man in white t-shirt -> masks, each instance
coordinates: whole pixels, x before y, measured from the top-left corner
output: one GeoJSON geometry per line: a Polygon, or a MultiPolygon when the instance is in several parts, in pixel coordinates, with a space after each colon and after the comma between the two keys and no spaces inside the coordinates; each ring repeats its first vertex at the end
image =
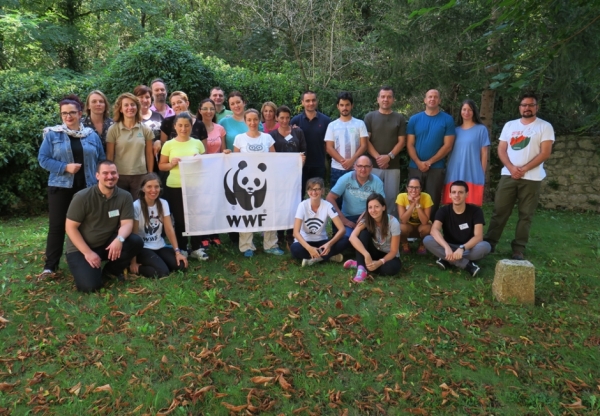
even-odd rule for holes
{"type": "Polygon", "coordinates": [[[346,173],[350,172],[357,158],[366,152],[368,144],[368,133],[365,123],[361,120],[352,117],[353,100],[352,95],[348,92],[340,92],[337,97],[337,107],[341,116],[329,124],[325,135],[326,151],[332,158],[330,183],[330,187],[333,188],[340,177],[346,173]]]}
{"type": "Polygon", "coordinates": [[[515,237],[511,244],[513,253],[512,259],[523,260],[532,219],[538,204],[541,182],[547,176],[542,164],[550,157],[555,136],[552,125],[536,116],[538,109],[537,97],[533,94],[524,94],[521,99],[519,107],[521,118],[507,122],[502,131],[498,148],[498,155],[504,166],[495,196],[495,205],[489,227],[484,240],[490,243],[493,252],[499,241],[506,223],[509,218],[516,202],[518,209],[518,221],[516,226],[515,237]]]}

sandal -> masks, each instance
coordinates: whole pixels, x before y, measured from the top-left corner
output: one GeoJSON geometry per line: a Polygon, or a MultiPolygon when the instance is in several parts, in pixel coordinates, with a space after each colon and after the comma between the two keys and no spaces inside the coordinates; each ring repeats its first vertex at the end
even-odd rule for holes
{"type": "Polygon", "coordinates": [[[402,246],[402,253],[405,254],[410,254],[411,252],[410,248],[409,243],[403,243],[402,246]]]}
{"type": "Polygon", "coordinates": [[[422,244],[418,247],[417,254],[420,255],[425,255],[427,254],[427,250],[422,244]]]}

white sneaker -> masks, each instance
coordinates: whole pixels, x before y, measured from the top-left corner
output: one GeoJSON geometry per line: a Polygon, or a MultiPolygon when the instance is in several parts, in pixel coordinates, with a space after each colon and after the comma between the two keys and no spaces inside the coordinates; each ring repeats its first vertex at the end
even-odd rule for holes
{"type": "Polygon", "coordinates": [[[190,257],[193,258],[203,261],[205,261],[209,259],[209,257],[204,251],[204,249],[200,248],[190,253],[190,257]]]}
{"type": "Polygon", "coordinates": [[[331,256],[328,261],[335,262],[341,263],[343,260],[343,256],[341,253],[334,256],[331,256]]]}
{"type": "Polygon", "coordinates": [[[311,266],[315,264],[316,263],[323,261],[323,258],[319,257],[320,258],[312,259],[303,259],[302,262],[302,267],[311,266]]]}

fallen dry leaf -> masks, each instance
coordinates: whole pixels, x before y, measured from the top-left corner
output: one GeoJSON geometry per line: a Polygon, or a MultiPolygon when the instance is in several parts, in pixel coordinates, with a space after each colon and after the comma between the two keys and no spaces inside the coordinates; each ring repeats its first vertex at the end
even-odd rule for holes
{"type": "Polygon", "coordinates": [[[93,390],[94,393],[101,392],[106,392],[104,391],[111,392],[112,394],[112,389],[110,385],[108,384],[105,385],[97,387],[93,390]]]}
{"type": "Polygon", "coordinates": [[[239,412],[246,409],[248,405],[243,405],[235,406],[229,403],[225,402],[221,402],[221,404],[229,410],[235,412],[239,412]]]}
{"type": "Polygon", "coordinates": [[[274,377],[270,377],[258,376],[254,376],[256,377],[252,377],[251,380],[253,383],[262,384],[270,382],[274,380],[276,378],[274,377]]]}
{"type": "Polygon", "coordinates": [[[11,384],[9,383],[4,382],[0,383],[0,391],[9,391],[13,389],[18,383],[11,384]]]}
{"type": "Polygon", "coordinates": [[[79,395],[81,388],[81,381],[74,386],[72,387],[67,391],[71,394],[73,394],[77,396],[79,395]]]}

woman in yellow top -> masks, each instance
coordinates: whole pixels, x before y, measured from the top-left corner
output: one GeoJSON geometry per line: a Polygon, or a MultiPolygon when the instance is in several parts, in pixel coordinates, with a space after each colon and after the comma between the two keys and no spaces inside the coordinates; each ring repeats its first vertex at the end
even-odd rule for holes
{"type": "Polygon", "coordinates": [[[401,229],[400,241],[402,254],[410,254],[410,249],[407,237],[419,237],[420,241],[417,253],[421,255],[426,255],[427,251],[422,242],[424,237],[430,234],[431,226],[430,214],[433,203],[432,199],[430,195],[421,191],[421,182],[419,178],[414,177],[408,180],[407,193],[400,193],[396,200],[401,229]]]}
{"type": "MultiPolygon", "coordinates": [[[[162,147],[159,165],[160,171],[168,171],[169,175],[166,182],[165,193],[165,198],[168,202],[175,221],[175,231],[177,238],[177,245],[181,250],[183,255],[187,256],[187,250],[188,245],[187,236],[181,235],[185,230],[183,201],[181,185],[181,179],[179,167],[179,163],[183,157],[196,155],[205,153],[205,149],[201,141],[191,137],[192,123],[192,117],[186,112],[181,112],[174,117],[174,127],[177,135],[174,139],[166,141],[162,147]]],[[[208,260],[208,256],[201,247],[201,238],[198,236],[191,236],[191,250],[190,257],[202,260],[208,260]]]]}

